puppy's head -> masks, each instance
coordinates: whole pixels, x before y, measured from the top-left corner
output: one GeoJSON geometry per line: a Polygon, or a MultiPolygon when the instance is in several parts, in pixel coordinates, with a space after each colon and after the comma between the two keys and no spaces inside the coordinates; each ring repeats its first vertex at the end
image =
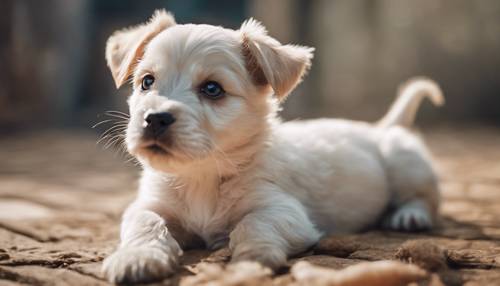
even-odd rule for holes
{"type": "Polygon", "coordinates": [[[131,79],[133,92],[128,101],[130,109],[130,121],[125,135],[128,151],[142,162],[157,169],[171,172],[183,166],[221,154],[227,154],[263,141],[270,121],[275,112],[277,101],[285,98],[299,82],[310,65],[313,49],[299,46],[283,45],[268,35],[264,27],[254,20],[246,21],[238,31],[209,25],[177,24],[171,14],[164,11],[156,11],[150,21],[142,25],[117,32],[108,39],[106,50],[106,58],[117,87],[131,79]]]}

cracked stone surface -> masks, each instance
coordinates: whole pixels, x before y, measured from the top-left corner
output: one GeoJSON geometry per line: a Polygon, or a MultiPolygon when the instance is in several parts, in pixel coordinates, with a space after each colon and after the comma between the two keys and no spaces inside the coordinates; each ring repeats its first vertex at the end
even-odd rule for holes
{"type": "MultiPolygon", "coordinates": [[[[97,135],[83,131],[46,131],[0,139],[0,285],[108,285],[99,271],[103,258],[112,252],[117,243],[120,214],[134,197],[139,171],[132,163],[124,163],[127,159],[114,150],[106,150],[96,144],[97,135]]],[[[324,238],[312,251],[290,259],[288,265],[273,275],[266,269],[255,265],[225,266],[230,254],[226,248],[212,253],[205,250],[188,251],[182,260],[183,266],[176,275],[154,285],[302,285],[290,270],[299,262],[339,270],[361,263],[382,260],[398,260],[416,265],[428,271],[429,276],[418,285],[500,285],[500,129],[468,128],[464,130],[453,128],[443,128],[425,132],[424,137],[430,146],[440,173],[443,196],[442,212],[443,218],[440,227],[430,232],[415,234],[376,231],[324,238]]]]}

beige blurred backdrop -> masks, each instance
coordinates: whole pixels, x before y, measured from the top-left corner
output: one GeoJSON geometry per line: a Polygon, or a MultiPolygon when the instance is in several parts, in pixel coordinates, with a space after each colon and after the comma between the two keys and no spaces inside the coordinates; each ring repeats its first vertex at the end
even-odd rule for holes
{"type": "Polygon", "coordinates": [[[96,0],[1,0],[0,9],[0,137],[15,131],[51,128],[90,128],[105,110],[126,110],[126,98],[130,88],[115,89],[104,59],[104,48],[107,37],[115,30],[145,21],[156,8],[166,8],[174,13],[179,23],[208,23],[237,29],[243,20],[252,17],[262,21],[272,35],[282,42],[308,45],[316,48],[312,69],[302,84],[285,103],[282,115],[287,119],[331,116],[373,121],[381,117],[395,97],[398,84],[413,76],[422,75],[432,77],[440,83],[446,95],[447,105],[439,111],[426,102],[419,115],[418,124],[430,126],[447,124],[456,125],[471,124],[498,125],[500,121],[500,1],[492,0],[471,1],[465,0],[366,0],[249,0],[245,1],[219,0],[210,1],[192,0],[147,1],[119,0],[100,1],[96,0]]]}

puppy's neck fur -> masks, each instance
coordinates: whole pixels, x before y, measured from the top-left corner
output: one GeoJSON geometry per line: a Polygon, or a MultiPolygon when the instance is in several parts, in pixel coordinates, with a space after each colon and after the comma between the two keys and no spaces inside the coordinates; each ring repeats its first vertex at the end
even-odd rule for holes
{"type": "Polygon", "coordinates": [[[253,168],[256,164],[262,151],[266,146],[273,130],[278,121],[275,116],[269,116],[268,120],[260,130],[246,140],[223,150],[218,147],[209,155],[201,159],[193,161],[176,169],[175,172],[165,173],[155,170],[149,167],[145,170],[155,173],[164,179],[172,189],[181,190],[189,189],[196,190],[203,192],[212,191],[217,192],[219,188],[220,184],[235,178],[242,173],[247,172],[253,168]]]}

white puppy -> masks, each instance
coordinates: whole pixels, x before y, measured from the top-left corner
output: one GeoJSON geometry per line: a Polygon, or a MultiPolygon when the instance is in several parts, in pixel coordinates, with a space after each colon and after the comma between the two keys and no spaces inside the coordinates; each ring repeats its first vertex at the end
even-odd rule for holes
{"type": "Polygon", "coordinates": [[[228,245],[232,252],[232,261],[255,260],[274,268],[284,265],[288,256],[304,251],[316,243],[322,235],[358,231],[384,222],[388,228],[400,230],[416,230],[430,228],[436,216],[439,201],[438,186],[429,155],[421,141],[406,128],[410,127],[422,98],[428,96],[437,105],[444,100],[437,85],[428,80],[415,80],[404,87],[399,98],[386,116],[378,124],[327,119],[281,123],[276,115],[279,103],[293,90],[309,67],[313,49],[294,45],[283,45],[268,35],[264,27],[255,20],[246,21],[238,31],[208,25],[176,24],[172,16],[164,11],[157,11],[147,24],[116,32],[107,42],[106,57],[118,88],[131,77],[134,90],[129,100],[130,116],[126,136],[128,151],[139,160],[144,168],[138,198],[125,212],[122,223],[120,247],[104,261],[103,270],[111,282],[133,282],[159,279],[173,273],[184,248],[200,246],[216,249],[228,245]]]}

